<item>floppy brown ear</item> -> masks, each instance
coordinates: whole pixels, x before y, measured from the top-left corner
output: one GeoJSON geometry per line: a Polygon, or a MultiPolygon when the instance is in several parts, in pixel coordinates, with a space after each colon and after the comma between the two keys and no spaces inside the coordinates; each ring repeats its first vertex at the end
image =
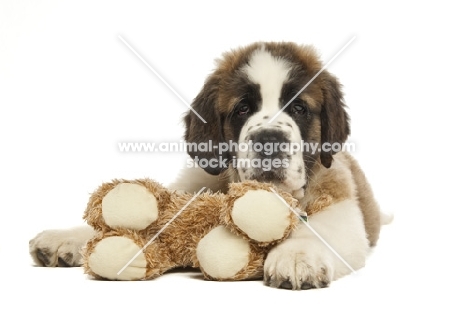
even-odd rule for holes
{"type": "Polygon", "coordinates": [[[207,122],[205,123],[191,110],[185,115],[184,119],[186,128],[185,131],[185,141],[193,146],[187,148],[189,154],[209,174],[216,175],[227,169],[227,164],[229,159],[227,153],[219,154],[217,147],[210,150],[203,149],[201,150],[198,148],[203,145],[208,146],[210,145],[215,146],[224,141],[222,130],[222,121],[217,107],[219,94],[219,78],[214,74],[206,80],[202,89],[193,101],[191,107],[207,122]],[[193,144],[196,144],[196,149],[193,144]]]}
{"type": "MultiPolygon", "coordinates": [[[[348,115],[345,109],[345,105],[343,101],[343,95],[341,91],[341,86],[335,77],[325,71],[321,73],[322,77],[322,88],[323,98],[324,98],[320,116],[321,120],[321,139],[322,147],[324,143],[331,143],[326,147],[328,148],[334,143],[341,143],[345,142],[350,132],[348,115]]],[[[333,159],[332,155],[336,154],[332,150],[326,151],[322,149],[320,155],[321,164],[327,168],[330,167],[333,159]]]]}

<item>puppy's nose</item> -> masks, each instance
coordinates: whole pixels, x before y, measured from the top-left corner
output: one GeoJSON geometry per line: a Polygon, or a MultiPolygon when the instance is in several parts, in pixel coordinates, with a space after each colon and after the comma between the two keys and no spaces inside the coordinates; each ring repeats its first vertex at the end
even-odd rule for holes
{"type": "Polygon", "coordinates": [[[289,142],[283,131],[273,130],[263,130],[251,136],[252,137],[253,150],[257,153],[263,158],[274,158],[278,156],[281,151],[281,144],[289,142]]]}

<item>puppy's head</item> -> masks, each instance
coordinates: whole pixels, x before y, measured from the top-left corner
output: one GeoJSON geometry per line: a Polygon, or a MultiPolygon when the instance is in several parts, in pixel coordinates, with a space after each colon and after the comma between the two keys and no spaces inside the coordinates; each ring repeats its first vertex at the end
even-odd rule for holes
{"type": "Polygon", "coordinates": [[[299,190],[305,186],[314,164],[319,163],[328,168],[332,163],[333,152],[329,147],[322,149],[323,143],[343,143],[349,134],[348,118],[338,80],[326,71],[320,72],[322,65],[312,48],[291,43],[257,43],[226,53],[217,63],[217,68],[207,79],[201,91],[193,102],[192,108],[205,119],[205,123],[191,110],[185,117],[186,129],[185,138],[188,143],[211,145],[211,148],[192,148],[189,152],[193,159],[206,160],[202,167],[210,174],[218,174],[229,168],[234,170],[241,180],[254,179],[260,181],[271,182],[286,190],[293,192],[299,190]]]}

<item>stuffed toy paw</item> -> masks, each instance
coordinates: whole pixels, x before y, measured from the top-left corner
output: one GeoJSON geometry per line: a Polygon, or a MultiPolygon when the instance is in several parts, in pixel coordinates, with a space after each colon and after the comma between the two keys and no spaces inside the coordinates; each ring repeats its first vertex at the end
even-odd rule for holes
{"type": "Polygon", "coordinates": [[[120,280],[141,280],[154,278],[173,268],[180,267],[193,267],[201,269],[206,279],[215,280],[237,280],[261,278],[263,273],[263,262],[271,247],[285,239],[294,228],[298,220],[291,208],[297,207],[297,202],[290,194],[282,192],[268,184],[251,181],[231,184],[227,194],[205,192],[194,195],[168,190],[160,184],[148,179],[139,180],[117,180],[101,185],[91,196],[83,218],[98,232],[94,238],[89,241],[83,251],[85,273],[99,279],[120,280]]]}

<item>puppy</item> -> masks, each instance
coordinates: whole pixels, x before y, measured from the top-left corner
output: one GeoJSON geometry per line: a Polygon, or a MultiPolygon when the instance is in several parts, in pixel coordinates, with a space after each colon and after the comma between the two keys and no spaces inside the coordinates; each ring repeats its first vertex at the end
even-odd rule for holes
{"type": "MultiPolygon", "coordinates": [[[[266,43],[260,42],[225,53],[193,102],[190,110],[185,116],[185,140],[189,144],[190,166],[182,170],[178,178],[171,187],[178,190],[197,191],[205,185],[215,191],[225,191],[230,182],[253,180],[272,183],[297,197],[303,210],[319,205],[323,207],[322,211],[309,218],[308,224],[301,224],[288,239],[273,248],[266,259],[264,269],[264,283],[269,286],[293,290],[327,287],[332,281],[363,267],[369,249],[378,241],[381,224],[389,220],[381,213],[366,178],[355,160],[340,149],[350,133],[348,116],[346,112],[340,85],[336,78],[325,70],[319,73],[323,65],[312,48],[291,43],[266,43]],[[203,144],[210,147],[199,148],[203,144]]],[[[30,252],[36,264],[44,266],[80,266],[79,248],[95,233],[88,226],[62,231],[52,230],[44,231],[30,241],[30,252]]]]}

